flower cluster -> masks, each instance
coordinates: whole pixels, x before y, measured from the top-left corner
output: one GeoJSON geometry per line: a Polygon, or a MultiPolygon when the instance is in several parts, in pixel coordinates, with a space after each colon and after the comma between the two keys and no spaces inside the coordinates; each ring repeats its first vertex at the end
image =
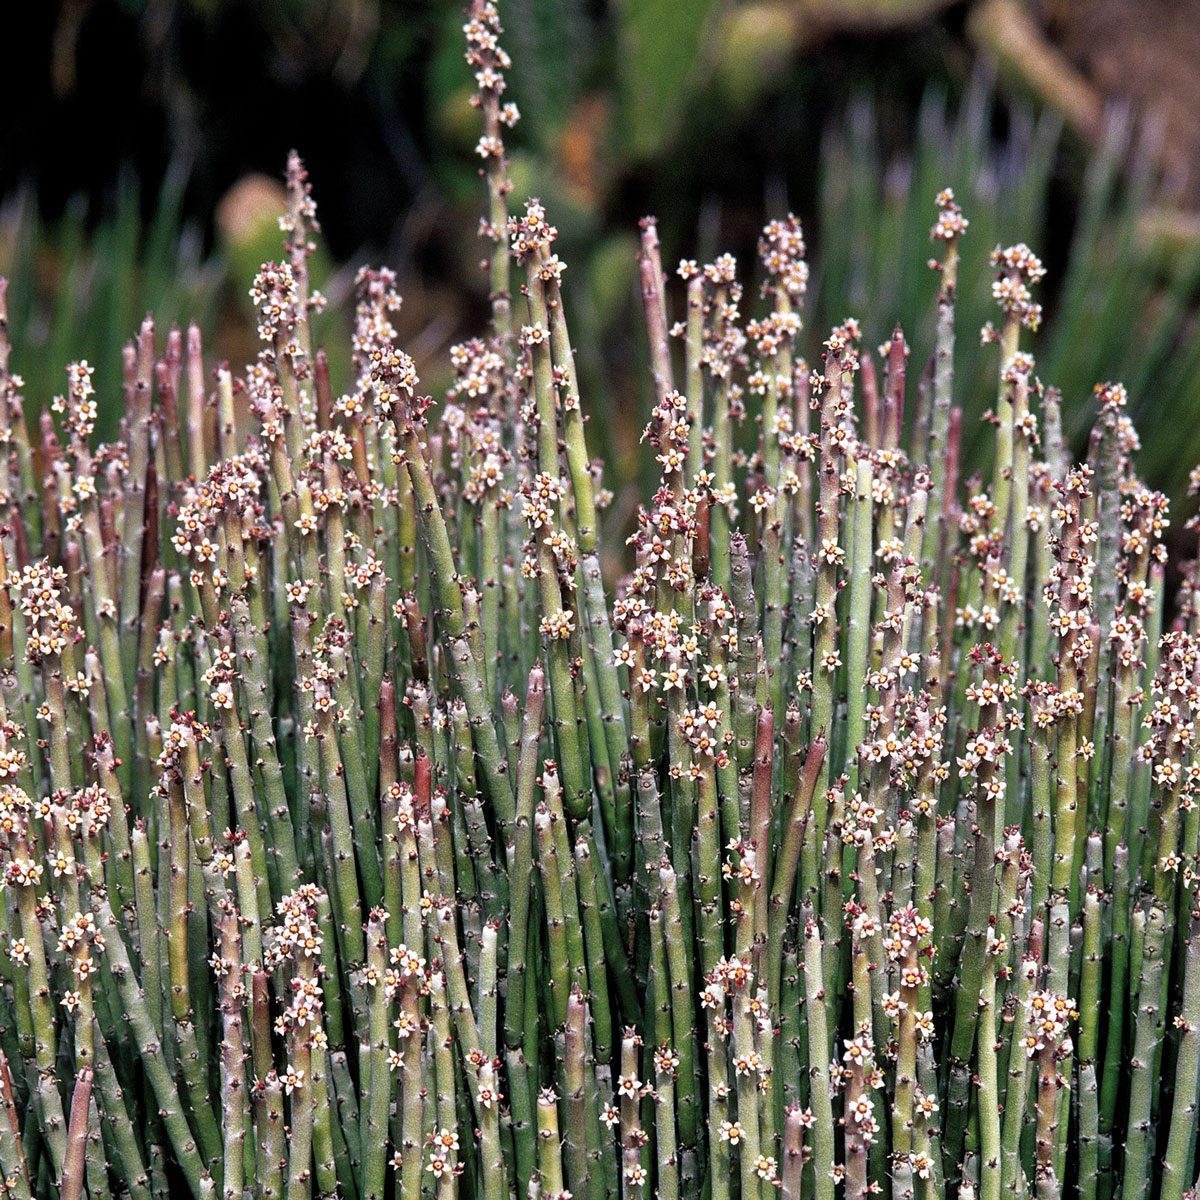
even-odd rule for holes
{"type": "Polygon", "coordinates": [[[257,276],[249,294],[255,306],[258,318],[258,331],[260,339],[272,346],[289,342],[297,322],[297,298],[295,278],[290,264],[272,262],[264,265],[257,276]]]}
{"type": "Polygon", "coordinates": [[[193,711],[183,712],[173,711],[171,725],[161,734],[161,748],[156,764],[159,794],[165,794],[171,783],[180,779],[186,767],[186,755],[211,736],[210,728],[200,721],[193,711]]]}
{"type": "Polygon", "coordinates": [[[906,1012],[912,1012],[914,1033],[920,1042],[931,1041],[934,1031],[932,1011],[918,1009],[917,1003],[922,990],[931,980],[923,960],[932,956],[932,925],[913,905],[905,905],[894,910],[887,922],[883,944],[889,963],[893,964],[894,978],[899,988],[894,992],[885,994],[883,998],[885,1013],[897,1020],[906,1012]]]}
{"type": "Polygon", "coordinates": [[[781,290],[793,303],[802,301],[808,286],[809,270],[805,258],[806,248],[800,220],[790,213],[786,218],[771,221],[765,226],[758,245],[758,252],[768,277],[765,290],[781,290]]]}
{"type": "MultiPolygon", "coordinates": [[[[340,400],[337,406],[344,415],[362,414],[364,420],[371,419],[372,366],[378,356],[389,351],[398,334],[390,317],[400,309],[402,301],[396,287],[396,273],[388,268],[364,268],[359,269],[355,279],[355,317],[352,343],[356,390],[340,400]]],[[[384,420],[383,428],[388,428],[388,420],[384,420]]],[[[384,416],[389,419],[391,415],[388,411],[384,416]]]]}
{"type": "Polygon", "coordinates": [[[453,1129],[443,1127],[430,1134],[428,1138],[429,1155],[426,1168],[438,1181],[444,1176],[454,1177],[461,1173],[462,1168],[457,1159],[459,1144],[457,1132],[453,1129]]]}
{"type": "Polygon", "coordinates": [[[284,896],[277,906],[277,922],[265,933],[264,968],[268,970],[282,969],[290,966],[287,1005],[275,1022],[276,1033],[306,1042],[314,1048],[326,1045],[326,1034],[322,1025],[323,1003],[323,988],[320,982],[323,935],[320,925],[319,907],[324,895],[323,890],[312,884],[305,884],[284,896]]]}
{"type": "Polygon", "coordinates": [[[1027,1056],[1031,1058],[1044,1053],[1054,1057],[1060,1057],[1070,1052],[1071,1041],[1068,1032],[1069,1022],[1079,1017],[1072,1001],[1061,993],[1043,990],[1033,990],[1029,997],[1027,1008],[1027,1031],[1023,1043],[1027,1056]]]}
{"type": "Polygon", "coordinates": [[[97,782],[76,790],[71,797],[69,806],[62,811],[61,818],[70,832],[88,838],[99,838],[108,825],[112,809],[111,799],[103,788],[97,782]]]}
{"type": "Polygon", "coordinates": [[[180,558],[192,563],[191,582],[200,591],[209,582],[219,592],[228,586],[229,576],[226,568],[232,560],[240,576],[251,574],[253,569],[244,552],[244,542],[251,538],[267,540],[262,499],[267,468],[260,453],[251,450],[216,464],[205,479],[187,490],[178,514],[171,544],[180,558]]]}
{"type": "MultiPolygon", "coordinates": [[[[398,997],[405,985],[410,983],[420,990],[424,989],[427,983],[427,976],[425,968],[425,959],[407,947],[403,942],[390,950],[389,957],[391,965],[386,972],[384,982],[389,1003],[398,997]]],[[[403,1028],[398,1021],[396,1027],[401,1030],[402,1037],[413,1031],[408,1028],[403,1028]]]]}
{"type": "MultiPolygon", "coordinates": [[[[536,262],[544,255],[547,261],[551,260],[550,247],[557,236],[557,229],[548,222],[544,206],[537,199],[528,199],[524,207],[524,217],[511,217],[508,228],[511,253],[516,261],[521,264],[536,262]]],[[[539,262],[539,271],[544,269],[544,264],[539,262]]],[[[552,270],[551,274],[557,277],[557,273],[552,270]]]]}
{"type": "MultiPolygon", "coordinates": [[[[90,988],[90,980],[97,968],[91,952],[103,954],[105,947],[104,937],[96,924],[94,914],[78,912],[65,921],[60,934],[58,948],[60,954],[69,955],[72,973],[77,985],[90,988]]],[[[71,1012],[75,1011],[79,1003],[78,992],[68,991],[63,995],[63,1005],[71,1012]]]]}
{"type": "MultiPolygon", "coordinates": [[[[700,1007],[708,1012],[709,1026],[716,1036],[725,1037],[731,1032],[731,1024],[726,1011],[726,1000],[733,997],[745,1003],[760,1032],[767,1032],[771,1026],[765,988],[756,985],[753,965],[749,958],[737,956],[730,958],[722,957],[706,977],[699,995],[700,1007]]],[[[741,1074],[766,1072],[762,1060],[756,1055],[742,1058],[740,1068],[735,1061],[735,1070],[741,1074]]],[[[748,867],[753,873],[753,861],[748,867]]],[[[726,874],[736,874],[736,869],[726,874]]]]}
{"type": "MultiPolygon", "coordinates": [[[[1200,648],[1194,635],[1184,629],[1167,632],[1160,641],[1160,659],[1143,725],[1147,737],[1138,750],[1139,760],[1150,765],[1153,781],[1162,792],[1177,795],[1179,807],[1184,812],[1192,811],[1200,797],[1200,765],[1195,758],[1197,729],[1196,717],[1200,710],[1200,648]]],[[[1178,856],[1173,853],[1162,866],[1170,869],[1179,865],[1178,856]]]]}
{"type": "Polygon", "coordinates": [[[94,399],[95,389],[92,380],[95,368],[84,360],[68,364],[68,393],[66,398],[56,396],[51,405],[52,410],[64,415],[64,429],[68,433],[73,449],[85,449],[93,432],[97,416],[97,406],[94,399]]]}
{"type": "Polygon", "coordinates": [[[74,641],[78,630],[75,611],[64,599],[67,578],[63,568],[45,559],[21,569],[11,580],[9,586],[27,625],[26,653],[31,664],[39,664],[45,659],[58,659],[74,641]]]}
{"type": "Polygon", "coordinates": [[[503,427],[496,414],[504,391],[504,358],[479,337],[450,348],[450,359],[455,369],[455,382],[449,392],[442,420],[450,435],[450,465],[467,476],[462,497],[477,505],[486,498],[506,509],[511,502],[511,493],[501,491],[512,460],[511,452],[504,444],[503,427]]]}
{"type": "Polygon", "coordinates": [[[712,378],[728,384],[732,375],[742,361],[746,339],[740,323],[741,286],[737,279],[737,264],[733,256],[726,254],[704,267],[702,273],[705,295],[705,325],[701,364],[712,378]]]}
{"type": "Polygon", "coordinates": [[[46,872],[44,865],[31,857],[29,821],[35,811],[46,816],[46,806],[38,804],[36,809],[28,794],[10,780],[5,780],[0,786],[0,863],[4,864],[4,882],[13,887],[36,887],[46,872]]]}
{"type": "Polygon", "coordinates": [[[387,345],[372,347],[369,356],[369,379],[373,394],[376,412],[381,423],[387,423],[394,419],[397,407],[410,405],[418,410],[414,415],[424,415],[426,403],[413,404],[419,382],[414,361],[408,354],[387,345]]]}
{"type": "Polygon", "coordinates": [[[848,1137],[853,1135],[866,1147],[875,1142],[880,1126],[875,1114],[871,1091],[883,1086],[884,1076],[875,1063],[873,1047],[869,1037],[861,1036],[845,1041],[841,1064],[831,1064],[831,1078],[833,1082],[848,1087],[844,1118],[848,1137]]]}
{"type": "Polygon", "coordinates": [[[1093,471],[1084,464],[1068,472],[1065,478],[1053,485],[1057,496],[1051,510],[1051,544],[1056,561],[1045,586],[1044,596],[1050,609],[1049,621],[1051,629],[1058,635],[1063,656],[1070,656],[1077,669],[1084,669],[1092,650],[1090,629],[1094,604],[1094,563],[1089,549],[1097,539],[1097,523],[1082,518],[1083,505],[1091,498],[1090,482],[1093,471]]]}
{"type": "Polygon", "coordinates": [[[316,717],[304,727],[305,736],[314,739],[321,737],[327,721],[337,726],[349,719],[350,713],[336,702],[338,673],[331,661],[332,656],[342,654],[350,638],[344,623],[331,618],[320,635],[314,639],[310,673],[297,681],[300,690],[311,695],[316,717]]]}
{"type": "MultiPolygon", "coordinates": [[[[279,218],[279,229],[284,233],[293,275],[297,282],[298,298],[307,292],[308,261],[317,248],[311,236],[321,230],[316,214],[317,209],[307,171],[299,155],[294,150],[289,154],[287,170],[288,211],[279,218]]],[[[325,297],[320,293],[315,291],[306,296],[305,302],[307,309],[319,311],[325,306],[325,297]]]]}
{"type": "Polygon", "coordinates": [[[992,254],[991,263],[998,273],[992,287],[993,298],[1008,317],[1033,330],[1041,324],[1042,307],[1033,300],[1030,285],[1038,282],[1045,276],[1045,269],[1040,261],[1024,243],[1005,248],[998,247],[992,254]]]}
{"type": "MultiPolygon", "coordinates": [[[[727,747],[733,743],[734,737],[727,721],[725,711],[715,702],[711,700],[694,708],[685,709],[676,722],[677,729],[697,757],[704,762],[711,761],[719,769],[727,765],[729,758],[727,747]]],[[[667,671],[663,686],[671,686],[671,672],[677,668],[670,666],[667,671]]],[[[707,682],[707,673],[702,671],[699,677],[707,682]]]]}
{"type": "Polygon", "coordinates": [[[931,239],[949,242],[962,236],[970,224],[963,215],[961,207],[956,203],[951,189],[947,188],[938,194],[935,201],[938,209],[937,220],[931,231],[931,239]]]}
{"type": "Polygon", "coordinates": [[[284,896],[278,904],[278,920],[272,931],[266,963],[272,969],[290,960],[304,959],[315,965],[319,960],[323,937],[319,926],[318,907],[324,896],[323,890],[313,884],[305,884],[284,896]]]}
{"type": "Polygon", "coordinates": [[[500,159],[503,154],[503,145],[496,128],[499,124],[513,127],[519,118],[517,107],[513,103],[498,104],[506,86],[503,73],[511,67],[511,60],[499,44],[499,36],[504,33],[494,4],[477,1],[471,5],[469,21],[462,27],[467,41],[466,59],[474,69],[478,92],[471,97],[471,104],[484,110],[484,132],[477,146],[477,153],[484,159],[500,159]]]}

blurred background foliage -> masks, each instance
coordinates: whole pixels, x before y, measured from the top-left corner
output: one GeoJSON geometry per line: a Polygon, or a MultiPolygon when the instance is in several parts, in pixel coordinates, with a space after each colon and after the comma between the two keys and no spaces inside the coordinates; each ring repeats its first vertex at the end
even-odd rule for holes
{"type": "MultiPolygon", "coordinates": [[[[1200,158],[1200,2],[1181,0],[501,0],[511,93],[523,115],[510,144],[515,200],[537,193],[560,228],[580,364],[616,476],[636,473],[646,382],[641,345],[632,342],[637,217],[657,214],[668,261],[732,251],[749,263],[763,219],[793,209],[805,220],[814,272],[806,322],[812,361],[830,324],[857,315],[872,347],[903,317],[916,375],[930,354],[936,280],[926,266],[935,192],[952,185],[970,220],[961,279],[958,366],[968,431],[994,395],[995,362],[975,336],[991,313],[987,254],[999,242],[1025,241],[1048,262],[1047,322],[1036,343],[1040,377],[1060,387],[1076,444],[1086,435],[1092,384],[1115,377],[1128,383],[1152,481],[1179,497],[1200,450],[1200,227],[1195,216],[1200,158]]],[[[487,309],[476,231],[481,199],[459,4],[428,0],[63,0],[9,9],[9,68],[0,80],[0,271],[9,276],[16,361],[35,406],[61,389],[66,361],[84,355],[96,365],[107,436],[120,418],[120,346],[149,308],[165,323],[197,320],[219,353],[238,365],[256,352],[245,293],[257,263],[278,253],[275,227],[286,150],[295,145],[310,167],[326,239],[316,277],[336,299],[364,260],[396,267],[405,299],[401,335],[433,391],[444,377],[449,344],[481,326],[487,309]]]]}

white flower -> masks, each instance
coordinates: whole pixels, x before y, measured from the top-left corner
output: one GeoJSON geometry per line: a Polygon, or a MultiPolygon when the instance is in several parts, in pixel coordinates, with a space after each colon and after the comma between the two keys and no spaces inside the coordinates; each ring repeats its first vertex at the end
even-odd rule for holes
{"type": "Polygon", "coordinates": [[[838,544],[836,539],[823,539],[821,544],[820,557],[827,563],[836,565],[845,562],[845,551],[838,544]]]}
{"type": "Polygon", "coordinates": [[[776,1160],[772,1157],[763,1155],[759,1155],[755,1163],[756,1174],[762,1179],[767,1180],[773,1180],[776,1175],[776,1160]]]}
{"type": "Polygon", "coordinates": [[[726,1120],[721,1122],[720,1129],[720,1135],[723,1140],[734,1146],[738,1145],[744,1136],[744,1132],[740,1124],[736,1122],[730,1122],[726,1120]]]}
{"type": "Polygon", "coordinates": [[[440,1128],[432,1137],[432,1144],[435,1149],[446,1151],[457,1151],[459,1147],[458,1135],[455,1130],[447,1128],[440,1128]]]}

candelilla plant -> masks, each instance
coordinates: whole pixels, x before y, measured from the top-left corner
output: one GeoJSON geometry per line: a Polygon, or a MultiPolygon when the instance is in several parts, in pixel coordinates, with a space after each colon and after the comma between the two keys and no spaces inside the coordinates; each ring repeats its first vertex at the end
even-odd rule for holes
{"type": "Polygon", "coordinates": [[[144,326],[127,351],[122,439],[95,447],[93,372],[78,362],[54,411],[28,420],[0,312],[0,1181],[4,1199],[105,1197],[631,1200],[909,1197],[1172,1200],[1194,1193],[1200,1061],[1200,602],[1188,567],[1172,617],[1164,616],[1165,500],[1138,480],[1122,387],[1103,384],[1086,462],[1069,461],[1055,391],[1041,384],[1021,336],[1038,323],[1039,262],[1024,245],[995,251],[995,464],[988,480],[958,478],[962,421],[954,399],[955,289],[969,224],[947,191],[936,199],[937,350],[929,373],[912,380],[901,330],[874,357],[850,320],[829,334],[819,366],[798,355],[807,272],[799,222],[771,221],[761,239],[761,297],[746,298],[733,259],[683,264],[669,286],[652,220],[643,222],[640,265],[654,400],[646,432],[658,466],[627,543],[626,578],[605,578],[600,549],[629,532],[605,521],[604,465],[590,457],[553,224],[535,200],[511,216],[502,131],[513,122],[495,8],[475,0],[465,30],[482,113],[492,327],[454,350],[454,386],[435,408],[390,324],[399,300],[387,270],[359,275],[351,379],[339,394],[309,319],[322,302],[307,276],[316,212],[301,163],[291,159],[283,262],[266,266],[253,286],[263,350],[241,376],[205,369],[199,336],[144,326]]]}

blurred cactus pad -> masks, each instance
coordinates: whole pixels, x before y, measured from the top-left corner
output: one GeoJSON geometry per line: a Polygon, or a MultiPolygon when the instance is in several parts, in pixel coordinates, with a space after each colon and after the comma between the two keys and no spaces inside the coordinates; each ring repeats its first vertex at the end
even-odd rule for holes
{"type": "Polygon", "coordinates": [[[200,334],[143,324],[124,351],[125,412],[117,441],[96,445],[93,369],[75,361],[50,412],[24,412],[21,345],[8,345],[6,283],[0,299],[0,1197],[41,1198],[753,1200],[805,1198],[1175,1200],[1195,1194],[1200,1038],[1200,610],[1193,564],[1167,558],[1168,502],[1138,478],[1136,437],[1120,382],[1100,383],[1084,461],[1072,461],[1058,399],[1022,343],[1040,322],[1041,263],[1026,246],[981,246],[950,191],[927,197],[932,235],[897,250],[933,267],[917,324],[932,314],[937,347],[927,370],[912,369],[900,326],[876,350],[849,319],[827,334],[819,363],[798,355],[809,275],[800,223],[788,216],[766,224],[750,289],[732,256],[665,266],[653,219],[642,222],[637,260],[653,406],[645,431],[652,471],[641,495],[613,494],[592,451],[566,312],[573,277],[556,253],[552,211],[513,198],[503,138],[519,114],[502,96],[508,64],[496,10],[476,0],[464,28],[476,95],[491,322],[453,350],[454,382],[429,398],[392,325],[400,300],[388,270],[361,270],[341,384],[314,335],[316,208],[300,158],[289,160],[282,252],[253,282],[261,350],[239,373],[207,362],[200,334]],[[993,307],[979,368],[992,394],[986,472],[963,477],[964,420],[956,377],[956,296],[987,262],[993,307]]]}

